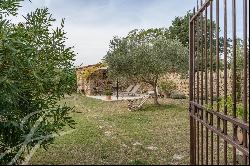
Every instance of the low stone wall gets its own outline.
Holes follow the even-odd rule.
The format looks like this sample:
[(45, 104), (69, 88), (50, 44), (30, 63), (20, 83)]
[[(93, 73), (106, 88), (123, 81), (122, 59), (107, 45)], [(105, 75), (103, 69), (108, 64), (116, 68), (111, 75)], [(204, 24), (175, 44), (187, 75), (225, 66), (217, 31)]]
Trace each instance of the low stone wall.
[[(175, 82), (177, 86), (177, 90), (183, 92), (187, 97), (189, 94), (189, 78), (187, 78), (185, 79), (180, 77), (182, 76), (176, 73), (172, 73), (170, 74), (166, 74), (165, 76), (161, 78), (162, 80), (167, 79), (171, 80)], [(219, 76), (219, 88), (220, 96), (223, 96), (224, 94), (224, 72), (222, 71), (220, 71)], [(231, 95), (232, 93), (232, 73), (229, 69), (228, 71), (227, 76), (227, 87), (228, 95)], [(213, 92), (214, 96), (216, 96), (217, 78), (217, 74), (215, 73), (214, 72), (212, 77), (213, 83)], [(207, 76), (207, 82), (208, 96), (210, 96), (210, 74), (208, 71)], [(205, 72), (203, 72), (203, 91), (205, 96), (205, 82), (206, 84), (205, 77)], [(200, 71), (199, 74), (199, 89), (201, 95), (201, 77), (202, 73)], [(195, 88), (197, 88), (197, 72), (195, 75), (195, 79), (196, 83)], [(249, 77), (248, 79), (248, 90), (249, 88)], [(241, 82), (243, 83), (243, 78), (241, 78)], [(249, 90), (248, 92), (248, 97), (249, 95)], [(243, 84), (241, 87), (243, 88)]]
[[(174, 73), (169, 73), (159, 79), (162, 80), (172, 80), (177, 86), (177, 90), (181, 92), (187, 96), (189, 96), (189, 78), (182, 78), (180, 74)], [(92, 94), (90, 93), (91, 85), (92, 85), (91, 81), (87, 81), (80, 77), (81, 73), (80, 75), (81, 70), (77, 70), (77, 79), (78, 91), (83, 91), (84, 89), (86, 94)], [(223, 96), (224, 94), (224, 72), (220, 70), (219, 77), (219, 87), (220, 95)], [(232, 91), (232, 73), (229, 69), (228, 72), (228, 76), (227, 74), (228, 82), (227, 86), (228, 94), (229, 95), (230, 95)], [(143, 83), (140, 83), (141, 87), (139, 88), (138, 93), (144, 93), (150, 90), (150, 91), (153, 90), (151, 86), (147, 84)], [(216, 96), (217, 78), (217, 77), (216, 73), (213, 73), (213, 95)], [(207, 84), (208, 96), (210, 96), (210, 74), (208, 71), (207, 76)], [(129, 82), (123, 83), (123, 82), (119, 84), (124, 88), (121, 89), (125, 90), (129, 85), (134, 84), (134, 85), (137, 83)], [(205, 82), (206, 84), (205, 77), (205, 72), (203, 72), (203, 78), (204, 96), (205, 94)], [(201, 93), (201, 72), (199, 72), (199, 85), (200, 95)], [(195, 76), (196, 82), (197, 80), (197, 74), (196, 72)], [(196, 83), (195, 88), (197, 88), (197, 84)], [(249, 90), (248, 92), (248, 97), (249, 95)], [(248, 77), (248, 81), (249, 83), (249, 78)], [(248, 90), (249, 88), (249, 84), (248, 85)]]

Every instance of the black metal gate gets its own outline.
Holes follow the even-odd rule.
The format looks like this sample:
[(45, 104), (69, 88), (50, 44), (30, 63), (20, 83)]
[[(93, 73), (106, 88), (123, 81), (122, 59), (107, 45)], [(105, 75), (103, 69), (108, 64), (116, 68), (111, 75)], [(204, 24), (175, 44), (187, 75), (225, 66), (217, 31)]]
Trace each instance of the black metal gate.
[[(249, 87), (249, 65), (248, 61), (249, 55), (248, 20), (249, 11), (248, 4), (249, 0), (208, 0), (203, 3), (204, 2), (197, 3), (197, 12), (194, 8), (194, 13), (190, 20), (189, 46), (190, 56), (190, 76), (190, 110), (190, 164), (227, 164), (249, 164), (249, 121), (248, 117), (249, 111), (249, 95), (248, 91)], [(242, 24), (237, 24), (237, 20), (241, 20)], [(239, 36), (236, 34), (242, 32)]]

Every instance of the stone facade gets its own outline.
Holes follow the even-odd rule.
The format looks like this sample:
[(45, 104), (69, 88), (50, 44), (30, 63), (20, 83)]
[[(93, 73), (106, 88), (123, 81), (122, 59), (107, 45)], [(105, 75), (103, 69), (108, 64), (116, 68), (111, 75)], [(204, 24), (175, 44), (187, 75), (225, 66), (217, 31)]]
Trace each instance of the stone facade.
[[(91, 65), (87, 66), (79, 68), (76, 69), (77, 81), (77, 92), (81, 92), (85, 94), (86, 95), (95, 95), (95, 93), (104, 91), (105, 85), (106, 84), (108, 80), (107, 79), (107, 68), (103, 67), (98, 68), (96, 71), (91, 74), (90, 75), (88, 78), (84, 78), (83, 75), (84, 70), (85, 70), (88, 68), (95, 66), (95, 65)], [(96, 63), (96, 66), (101, 65)], [(97, 89), (94, 88), (98, 87), (97, 88)]]

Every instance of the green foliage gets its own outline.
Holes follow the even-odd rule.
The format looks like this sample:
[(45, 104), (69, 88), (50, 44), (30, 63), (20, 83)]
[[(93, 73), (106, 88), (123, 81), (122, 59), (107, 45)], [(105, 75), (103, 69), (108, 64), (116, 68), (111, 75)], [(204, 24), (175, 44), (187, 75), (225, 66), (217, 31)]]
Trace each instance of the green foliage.
[[(224, 97), (219, 97), (218, 99), (218, 103), (220, 107), (220, 112), (223, 112), (224, 110), (224, 106), (228, 107), (227, 108), (227, 111), (229, 116), (233, 116), (233, 101), (232, 96), (228, 96), (225, 101)], [(241, 119), (243, 118), (243, 109), (244, 111), (243, 103), (241, 102), (237, 102), (236, 105), (236, 116)], [(212, 108), (214, 107), (210, 104), (206, 105), (206, 108), (210, 110), (214, 109)], [(247, 109), (249, 110), (249, 105)], [(248, 116), (248, 120), (249, 122), (249, 118)], [(213, 104), (216, 105), (216, 103)]]
[[(66, 34), (63, 29), (64, 25), (63, 19), (60, 26), (52, 30), (52, 23), (55, 21), (49, 13), (47, 8), (42, 9), (38, 9), (32, 12), (25, 17), (25, 22), (17, 24), (12, 24), (6, 17), (6, 15), (15, 15), (20, 1), (16, 0), (0, 0), (0, 80), (0, 154), (7, 153), (1, 157), (0, 164), (20, 164), (24, 156), (24, 152), (19, 149), (26, 150), (31, 150), (39, 141), (44, 147), (54, 139), (49, 137), (41, 142), (41, 138), (55, 133), (62, 129), (66, 125), (74, 126), (74, 122), (69, 115), (72, 108), (65, 106), (59, 105), (58, 101), (63, 98), (65, 93), (71, 94), (72, 88), (76, 83), (73, 67), (74, 54), (71, 47), (65, 47)], [(20, 153), (20, 159), (18, 156)]]
[(106, 83), (104, 93), (106, 96), (109, 96), (113, 94), (112, 90), (112, 86), (110, 84)]
[[(193, 15), (190, 10), (184, 16), (180, 16), (176, 17), (175, 18), (172, 22), (172, 24), (169, 28), (169, 34), (170, 38), (175, 39), (177, 38), (185, 47), (189, 47), (189, 18), (193, 16)], [(220, 36), (219, 41), (219, 52), (222, 53), (223, 51), (224, 38)], [(214, 21), (212, 22), (213, 32), (213, 36), (215, 36), (216, 32), (216, 22)], [(216, 51), (216, 43), (214, 39), (213, 40), (213, 51), (214, 55)], [(210, 39), (207, 35), (207, 48), (209, 52), (210, 44)], [(231, 39), (227, 39), (228, 45), (228, 52), (230, 51), (229, 48), (232, 46), (230, 45)], [(208, 26), (207, 28), (209, 31), (211, 23), (209, 18), (207, 21)], [(203, 27), (205, 24), (205, 17), (203, 17)], [(200, 26), (202, 25), (196, 25), (198, 26), (197, 29), (201, 29)], [(201, 37), (200, 40), (200, 45), (201, 43)], [(215, 66), (217, 64), (214, 64), (214, 68)], [(210, 54), (208, 51), (208, 55)], [(199, 50), (200, 52), (202, 51), (200, 50)], [(200, 22), (201, 24), (201, 19)], [(205, 36), (204, 37), (205, 39)], [(204, 39), (203, 40), (204, 42)], [(215, 60), (214, 61), (215, 63)], [(209, 67), (209, 64), (208, 65)]]
[[(236, 69), (236, 92), (237, 100), (239, 103), (242, 99), (243, 89), (242, 91), (243, 83), (243, 79), (244, 61), (244, 56), (243, 49), (244, 51), (243, 44), (243, 40), (239, 38), (237, 38), (236, 41), (236, 60), (235, 62), (236, 66), (235, 71)], [(233, 71), (234, 70), (233, 66), (234, 68), (233, 53), (232, 55), (233, 49), (232, 45), (231, 44), (229, 50), (230, 54), (228, 54), (228, 69), (229, 69)], [(249, 54), (249, 40), (247, 40), (247, 54)]]
[(172, 21), (172, 25), (169, 27), (170, 37), (174, 39), (177, 38), (179, 39), (182, 44), (186, 47), (190, 46), (189, 45), (189, 17), (193, 15), (189, 12), (187, 14), (182, 17), (174, 17), (176, 18)]
[(76, 70), (73, 68), (72, 67), (69, 71), (68, 76), (69, 85), (68, 86), (69, 90), (68, 91), (69, 93), (73, 93), (77, 91), (77, 81)]
[(105, 64), (100, 63), (94, 66), (89, 67), (83, 70), (82, 75), (83, 78), (85, 79), (89, 79), (90, 76), (97, 71), (98, 71), (98, 69), (105, 66)]
[(105, 92), (104, 92), (106, 96), (111, 96), (113, 94), (111, 90), (109, 89), (105, 89)]
[[(240, 39), (236, 39), (236, 63), (235, 61), (236, 66), (235, 71), (236, 69), (236, 89), (237, 89), (236, 93), (237, 97), (237, 101), (241, 101), (242, 99), (242, 95), (243, 77), (244, 63), (243, 46), (243, 41)], [(233, 70), (233, 63), (234, 65), (232, 54), (230, 54), (229, 57), (229, 68)], [(250, 49), (248, 48), (247, 48), (248, 51)], [(231, 50), (233, 49), (232, 47)], [(249, 47), (249, 43), (248, 46)]]
[(13, 15), (17, 15), (18, 6), (19, 8), (20, 6), (20, 2), (24, 1), (22, 0), (0, 0), (0, 19), (4, 18), (2, 17), (4, 16)]
[(179, 91), (173, 91), (170, 96), (170, 98), (175, 99), (186, 99), (187, 98), (186, 95)]
[[(224, 103), (226, 107), (227, 105), (228, 115), (233, 116), (233, 100), (231, 96), (228, 96), (225, 102), (224, 98), (221, 97), (219, 101), (220, 102), (218, 102), (221, 107), (221, 111), (223, 109)], [(243, 104), (241, 103), (237, 103), (236, 110), (236, 116), (242, 118), (243, 118)]]
[(181, 43), (177, 40), (169, 39), (164, 35), (161, 35), (168, 33), (161, 30), (153, 30), (140, 30), (142, 31), (135, 30), (130, 32), (126, 38), (120, 38), (116, 37), (111, 41), (110, 46), (110, 50), (104, 58), (109, 67), (109, 71), (113, 76), (120, 75), (124, 77), (133, 78), (144, 80), (147, 80), (147, 82), (154, 82), (156, 77), (167, 72), (186, 72), (188, 68), (188, 52), (187, 48), (183, 47)]
[(171, 80), (167, 80), (165, 81), (161, 81), (159, 84), (160, 89), (164, 94), (165, 92), (166, 97), (170, 97), (171, 93), (176, 90), (177, 86), (175, 82)]
[(121, 77), (147, 83), (153, 86), (154, 90), (156, 90), (156, 87), (159, 77), (168, 72), (178, 72), (183, 74), (187, 74), (188, 68), (188, 49), (181, 44), (178, 40), (174, 39), (169, 39), (168, 32), (166, 29), (149, 29), (147, 30), (133, 30), (124, 38), (115, 37), (110, 44), (110, 49), (107, 54), (104, 58), (109, 67), (109, 72), (112, 76), (117, 77)]

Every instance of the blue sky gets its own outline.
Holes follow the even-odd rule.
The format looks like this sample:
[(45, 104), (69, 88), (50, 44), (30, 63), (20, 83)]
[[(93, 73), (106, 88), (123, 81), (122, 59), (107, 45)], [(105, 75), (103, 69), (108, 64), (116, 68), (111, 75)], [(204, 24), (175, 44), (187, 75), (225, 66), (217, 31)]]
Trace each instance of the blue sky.
[[(181, 16), (185, 15), (187, 11), (192, 9), (196, 5), (196, 0), (32, 0), (32, 4), (27, 0), (22, 3), (22, 7), (19, 12), (21, 15), (25, 15), (29, 12), (33, 11), (37, 8), (48, 7), (54, 18), (58, 19), (58, 21), (62, 18), (66, 18), (65, 25), (65, 29), (68, 38), (67, 45), (75, 47), (75, 52), (77, 53), (75, 65), (77, 66), (81, 64), (86, 65), (99, 62), (106, 53), (108, 49), (109, 43), (113, 36), (125, 36), (130, 31), (134, 29), (142, 29), (156, 27), (169, 27), (175, 16)], [(21, 17), (13, 19), (15, 21), (22, 21)]]

